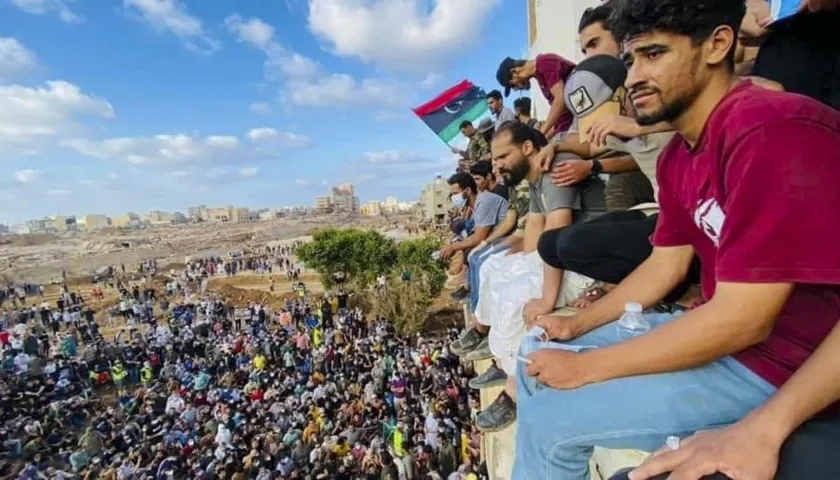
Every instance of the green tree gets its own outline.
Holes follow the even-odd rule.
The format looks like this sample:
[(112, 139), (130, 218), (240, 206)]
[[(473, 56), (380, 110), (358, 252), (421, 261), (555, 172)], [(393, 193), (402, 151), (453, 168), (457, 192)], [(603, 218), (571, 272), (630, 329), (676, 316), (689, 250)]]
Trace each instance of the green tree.
[(389, 272), (397, 260), (397, 251), (394, 241), (374, 230), (328, 228), (314, 232), (312, 241), (301, 246), (295, 251), (298, 258), (321, 275), (321, 280), (328, 289), (335, 285), (337, 275), (343, 274), (346, 282), (351, 282), (363, 288), (371, 284), (378, 274)]

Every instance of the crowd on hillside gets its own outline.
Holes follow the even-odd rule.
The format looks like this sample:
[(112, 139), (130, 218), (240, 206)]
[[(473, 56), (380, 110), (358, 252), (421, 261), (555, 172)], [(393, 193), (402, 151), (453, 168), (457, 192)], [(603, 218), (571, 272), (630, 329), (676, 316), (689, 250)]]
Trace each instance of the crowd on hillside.
[[(579, 43), (584, 59), (577, 64), (556, 54), (542, 53), (531, 59), (504, 58), (495, 75), (501, 88), (486, 95), (492, 118), (459, 123), (468, 147), (455, 149), (458, 170), (450, 177), (452, 240), (439, 254), (450, 261), (450, 286), (460, 286), (452, 296), (469, 304), (472, 323), (449, 348), (466, 361), (493, 359), (491, 367), (468, 383), (475, 390), (504, 385), (504, 391), (476, 416), (476, 426), (484, 432), (498, 432), (518, 421), (512, 478), (588, 479), (593, 447), (664, 450), (631, 474), (637, 480), (673, 472), (672, 478), (695, 480), (705, 475), (737, 479), (835, 478), (840, 468), (829, 448), (840, 446), (840, 422), (835, 408), (840, 397), (840, 368), (832, 356), (840, 340), (840, 259), (833, 242), (840, 195), (833, 182), (840, 174), (840, 38), (840, 6), (836, 0), (745, 1), (612, 0), (584, 12), (579, 24)], [(533, 118), (530, 98), (517, 98), (511, 111), (504, 103), (510, 92), (532, 88), (550, 106), (542, 118)]]
[(296, 295), (276, 312), (258, 304), (236, 309), (227, 300), (201, 290), (207, 279), (244, 270), (298, 272), (292, 246), (234, 257), (208, 257), (191, 261), (182, 272), (171, 272), (161, 293), (154, 288), (150, 270), (146, 276), (117, 276), (124, 289), (118, 294), (126, 317), (113, 319), (107, 336), (98, 314), (83, 315), (52, 332), (38, 315), (30, 315), (27, 303), (33, 300), (51, 315), (74, 309), (93, 312), (82, 296), (72, 291), (73, 302), (65, 303), (63, 293), (51, 304), (38, 297), (3, 313), (0, 421), (0, 475), (4, 478), (164, 479), (168, 478), (345, 479), (477, 479), (479, 470), (479, 435), (470, 422), (478, 401), (465, 385), (474, 372), (450, 354), (446, 345), (453, 338), (431, 339), (399, 336), (387, 320), (366, 318), (362, 310), (349, 308), (346, 294), (318, 296), (296, 283)]

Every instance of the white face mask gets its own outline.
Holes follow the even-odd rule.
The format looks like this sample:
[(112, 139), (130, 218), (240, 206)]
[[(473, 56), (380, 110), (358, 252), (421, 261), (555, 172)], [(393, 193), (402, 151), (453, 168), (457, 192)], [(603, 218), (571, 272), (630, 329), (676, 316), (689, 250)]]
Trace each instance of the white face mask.
[(451, 197), (451, 201), (454, 206), (459, 209), (463, 209), (467, 204), (467, 200), (465, 196), (461, 193), (454, 195)]

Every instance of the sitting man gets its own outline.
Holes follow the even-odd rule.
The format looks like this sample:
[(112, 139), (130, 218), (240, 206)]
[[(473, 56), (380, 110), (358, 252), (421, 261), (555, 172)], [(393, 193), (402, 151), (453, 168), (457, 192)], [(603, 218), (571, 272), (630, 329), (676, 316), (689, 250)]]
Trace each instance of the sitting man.
[[(573, 228), (548, 231), (540, 238), (539, 251), (543, 260), (554, 267), (576, 272), (602, 282), (604, 286), (589, 291), (584, 298), (577, 300), (572, 306), (583, 307), (597, 299), (625, 278), (649, 256), (652, 248), (648, 240), (656, 225), (658, 214), (647, 215), (644, 209), (655, 209), (656, 204), (644, 203), (627, 210), (609, 212), (592, 222), (577, 225)], [(626, 105), (627, 97), (623, 86), (627, 73), (626, 67), (618, 58), (606, 55), (597, 55), (583, 60), (569, 78), (566, 91), (567, 101), (575, 117), (575, 124), (585, 131), (592, 125), (604, 119), (632, 112), (632, 106)], [(656, 161), (660, 152), (673, 136), (674, 132), (648, 133), (634, 138), (607, 137), (607, 148), (628, 154), (656, 191)], [(551, 143), (540, 155), (543, 162), (563, 151), (572, 150), (592, 163), (592, 173), (600, 171), (600, 161), (594, 157), (606, 149), (593, 147), (590, 143), (569, 144), (565, 143)], [(698, 283), (698, 273), (693, 273), (666, 297), (665, 303), (675, 303), (685, 295), (692, 283)], [(552, 172), (556, 184), (557, 173)]]
[[(548, 337), (565, 343), (536, 342), (539, 348), (518, 365), (516, 457), (512, 479), (588, 480), (589, 460), (594, 446), (655, 450), (670, 436), (686, 437), (700, 430), (735, 423), (770, 398), (812, 354), (840, 319), (840, 257), (836, 252), (837, 223), (829, 221), (840, 208), (840, 193), (833, 181), (840, 176), (840, 163), (832, 160), (840, 149), (840, 114), (809, 98), (760, 88), (734, 75), (734, 51), (745, 6), (743, 0), (688, 2), (673, 0), (628, 0), (617, 5), (610, 24), (617, 37), (624, 40), (629, 73), (625, 84), (641, 125), (670, 122), (678, 133), (660, 154), (657, 167), (660, 209), (650, 257), (608, 295), (574, 316), (537, 321)], [(625, 340), (614, 323), (630, 301), (651, 307), (683, 280), (696, 251), (701, 261), (704, 304), (681, 315), (644, 315), (652, 330)]]
[[(515, 385), (513, 381), (516, 365), (516, 352), (526, 327), (521, 317), (545, 314), (575, 298), (592, 283), (590, 279), (544, 264), (534, 252), (538, 238), (546, 230), (568, 227), (574, 223), (586, 221), (604, 212), (603, 182), (596, 176), (586, 183), (573, 187), (559, 188), (552, 184), (549, 175), (542, 172), (537, 155), (545, 140), (539, 132), (520, 122), (508, 122), (498, 129), (491, 145), (494, 158), (507, 185), (516, 186), (527, 180), (530, 187), (531, 202), (525, 228), (524, 255), (503, 257), (491, 257), (481, 271), (482, 278), (495, 267), (495, 275), (481, 282), (480, 306), (475, 310), (477, 323), (489, 328), (487, 344), (494, 357), (499, 358), (502, 369), (495, 366), (469, 383), (472, 388), (484, 388), (505, 383), (506, 389), (496, 400), (479, 414), (476, 420), (476, 426), (484, 432), (500, 431), (515, 420)], [(480, 349), (464, 354), (465, 360), (477, 360)], [(453, 353), (461, 353), (454, 347)]]
[[(462, 209), (467, 207), (472, 210), (472, 233), (464, 239), (448, 244), (440, 250), (440, 259), (447, 260), (456, 252), (467, 254), (487, 239), (493, 231), (503, 225), (508, 214), (508, 202), (502, 197), (494, 193), (486, 191), (479, 191), (475, 181), (469, 173), (458, 172), (449, 179), (451, 201), (456, 208)], [(477, 279), (478, 267), (467, 265), (468, 285), (454, 292), (462, 298), (466, 296), (469, 292), (478, 291)]]

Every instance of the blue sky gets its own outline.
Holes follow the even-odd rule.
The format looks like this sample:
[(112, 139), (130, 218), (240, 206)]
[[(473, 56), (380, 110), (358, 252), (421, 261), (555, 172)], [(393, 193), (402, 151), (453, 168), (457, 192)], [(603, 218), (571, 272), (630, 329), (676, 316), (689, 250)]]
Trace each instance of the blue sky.
[(0, 0), (0, 162), (0, 222), (14, 222), (50, 214), (123, 213), (127, 211), (182, 210), (194, 204), (250, 206), (309, 205), (332, 184), (354, 183), (363, 201), (394, 195), (403, 200), (415, 200), (423, 183), (452, 170), (452, 154), (409, 110), (466, 77), (488, 90), (495, 88), (494, 71), (502, 57), (522, 53), (526, 45), (526, 12), (523, 2), (507, 0), (195, 0)]

